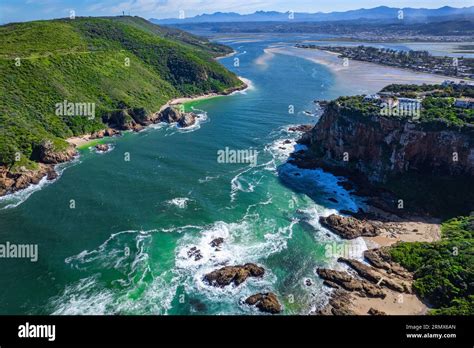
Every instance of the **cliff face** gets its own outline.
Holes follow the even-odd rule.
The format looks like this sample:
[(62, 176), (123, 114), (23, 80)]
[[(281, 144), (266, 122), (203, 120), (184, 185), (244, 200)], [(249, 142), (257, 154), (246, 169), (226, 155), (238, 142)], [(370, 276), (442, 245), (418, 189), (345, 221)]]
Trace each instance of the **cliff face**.
[(331, 103), (328, 107), (317, 125), (311, 131), (309, 139), (311, 151), (323, 162), (330, 166), (341, 167), (364, 174), (370, 182), (377, 183), (386, 182), (388, 178), (410, 173), (445, 176), (461, 176), (474, 177), (474, 129), (465, 127), (460, 129), (409, 122), (405, 119), (377, 116), (368, 117), (359, 115), (349, 114), (340, 109), (335, 103)]
[(332, 101), (327, 107), (318, 124), (301, 138), (300, 142), (308, 145), (309, 150), (294, 153), (289, 162), (301, 168), (321, 168), (339, 176), (347, 177), (352, 183), (358, 194), (364, 196), (369, 204), (398, 215), (411, 214), (429, 215), (434, 217), (447, 218), (467, 214), (474, 209), (474, 130), (467, 125), (461, 128), (449, 127), (440, 122), (418, 123), (402, 118), (372, 115), (365, 115), (342, 108)]

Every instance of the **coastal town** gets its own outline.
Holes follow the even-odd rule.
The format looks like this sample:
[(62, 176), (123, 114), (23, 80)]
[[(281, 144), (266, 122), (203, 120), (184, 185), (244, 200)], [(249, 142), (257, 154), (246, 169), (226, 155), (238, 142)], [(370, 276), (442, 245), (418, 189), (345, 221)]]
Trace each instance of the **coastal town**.
[(379, 48), (361, 45), (357, 46), (325, 46), (310, 44), (297, 44), (295, 47), (305, 49), (315, 49), (337, 53), (341, 59), (349, 59), (368, 62), (401, 68), (409, 69), (421, 72), (441, 75), (466, 79), (474, 79), (474, 58), (435, 56), (426, 51), (418, 51), (412, 50), (406, 51), (387, 48)]

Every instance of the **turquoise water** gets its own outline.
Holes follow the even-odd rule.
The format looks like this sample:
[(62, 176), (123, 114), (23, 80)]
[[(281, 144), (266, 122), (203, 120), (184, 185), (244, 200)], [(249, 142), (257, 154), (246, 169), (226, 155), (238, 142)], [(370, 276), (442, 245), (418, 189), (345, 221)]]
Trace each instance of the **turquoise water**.
[[(347, 93), (343, 86), (336, 86), (331, 72), (324, 67), (296, 57), (282, 55), (266, 56), (263, 50), (276, 41), (240, 42), (229, 39), (227, 43), (237, 51), (237, 56), (225, 58), (221, 62), (239, 75), (251, 81), (251, 87), (243, 92), (193, 103), (186, 106), (201, 114), (197, 127), (185, 130), (159, 124), (140, 133), (106, 140), (114, 145), (111, 152), (100, 154), (88, 149), (81, 151), (80, 158), (64, 167), (58, 180), (0, 200), (0, 242), (38, 244), (39, 258), (36, 263), (23, 259), (2, 259), (0, 270), (0, 314), (258, 314), (254, 309), (240, 303), (246, 296), (263, 291), (274, 291), (282, 302), (285, 314), (304, 314), (327, 299), (327, 295), (314, 271), (316, 267), (332, 264), (335, 259), (326, 253), (326, 246), (343, 243), (318, 225), (318, 217), (342, 209), (356, 209), (354, 199), (337, 185), (338, 178), (320, 171), (301, 171), (285, 163), (298, 135), (287, 131), (290, 125), (317, 122), (317, 113), (309, 117), (304, 110), (314, 111), (313, 100), (331, 98)], [(264, 266), (267, 274), (261, 279), (250, 279), (240, 286), (217, 289), (202, 283), (202, 275), (224, 265), (240, 264), (253, 261)], [(217, 162), (217, 152), (226, 148), (237, 150), (255, 149), (258, 153), (256, 165)], [(218, 251), (208, 244), (216, 237), (224, 237), (224, 243)], [(188, 251), (194, 246), (200, 250), (202, 259), (188, 258)], [(294, 105), (295, 114), (288, 114), (289, 105)], [(305, 278), (311, 279), (312, 286), (305, 285)], [(240, 67), (234, 66), (235, 58), (239, 58)], [(328, 201), (331, 197), (337, 199), (337, 204)]]

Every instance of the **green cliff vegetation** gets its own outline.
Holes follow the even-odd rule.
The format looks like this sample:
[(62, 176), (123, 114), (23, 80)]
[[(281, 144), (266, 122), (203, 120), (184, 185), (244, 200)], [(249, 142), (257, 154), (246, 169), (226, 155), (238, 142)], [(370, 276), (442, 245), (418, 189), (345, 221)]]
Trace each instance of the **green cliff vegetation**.
[[(96, 131), (111, 125), (119, 127), (131, 121), (141, 124), (171, 98), (204, 94), (214, 92), (226, 92), (243, 84), (237, 77), (213, 59), (231, 52), (230, 48), (206, 40), (175, 29), (162, 28), (137, 17), (114, 17), (110, 18), (81, 18), (9, 24), (0, 27), (0, 95), (0, 165), (13, 166), (18, 153), (27, 161), (34, 160), (35, 148), (45, 140), (51, 140), (58, 152), (66, 147), (66, 138)], [(94, 117), (76, 114), (67, 116), (56, 113), (56, 104), (66, 100), (72, 103), (94, 103)]]
[[(414, 121), (422, 123), (426, 125), (435, 124), (449, 126), (462, 127), (466, 125), (474, 125), (474, 109), (456, 107), (455, 102), (457, 99), (474, 98), (474, 86), (470, 85), (456, 85), (452, 86), (432, 85), (400, 85), (394, 84), (388, 86), (381, 90), (381, 93), (386, 94), (385, 98), (413, 98), (421, 101), (421, 111), (419, 116)], [(341, 107), (342, 112), (353, 115), (366, 116), (380, 115), (383, 100), (364, 100), (364, 96), (346, 96), (336, 99), (336, 103)], [(407, 115), (392, 115), (389, 117), (407, 118)]]
[(462, 315), (474, 315), (474, 215), (466, 217), (460, 217), (449, 220), (442, 224), (442, 237), (440, 241), (429, 243), (422, 242), (398, 243), (391, 248), (391, 254), (394, 260), (414, 273), (414, 289), (417, 294), (435, 308), (429, 312), (433, 314)]

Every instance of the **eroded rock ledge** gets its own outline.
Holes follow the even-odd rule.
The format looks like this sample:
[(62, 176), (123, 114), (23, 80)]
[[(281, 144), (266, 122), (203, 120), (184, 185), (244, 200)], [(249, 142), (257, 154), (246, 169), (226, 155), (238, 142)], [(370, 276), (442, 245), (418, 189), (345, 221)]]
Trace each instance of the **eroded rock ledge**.
[(372, 237), (379, 235), (381, 232), (380, 228), (382, 223), (376, 221), (362, 220), (362, 221), (352, 217), (345, 217), (333, 214), (327, 217), (320, 217), (320, 223), (325, 227), (337, 234), (341, 237), (347, 239), (353, 239), (361, 236)]
[[(398, 264), (391, 261), (388, 252), (388, 248), (366, 250), (364, 255), (373, 266), (368, 265), (358, 260), (340, 257), (337, 261), (349, 265), (349, 272), (320, 268), (317, 269), (317, 274), (324, 280), (323, 284), (334, 289), (328, 304), (323, 308), (320, 309), (315, 313), (325, 315), (351, 315), (358, 314), (353, 311), (352, 307), (354, 300), (354, 296), (358, 297), (377, 298), (384, 299), (390, 294), (390, 298), (404, 294), (413, 296), (412, 283), (413, 278), (411, 273), (406, 270)], [(383, 315), (387, 313), (376, 308), (371, 307), (366, 314), (373, 315)]]

